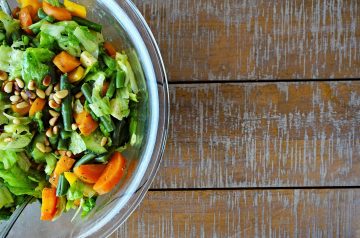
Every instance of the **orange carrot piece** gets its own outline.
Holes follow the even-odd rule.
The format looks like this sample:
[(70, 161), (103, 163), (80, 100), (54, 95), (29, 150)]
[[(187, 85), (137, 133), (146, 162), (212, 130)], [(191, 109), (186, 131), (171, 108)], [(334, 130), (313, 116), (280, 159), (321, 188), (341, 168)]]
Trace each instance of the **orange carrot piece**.
[(17, 113), (21, 116), (25, 116), (28, 115), (29, 111), (31, 107), (30, 105), (24, 108), (18, 108), (17, 109), (16, 104), (14, 104), (10, 107), (12, 108), (13, 112)]
[(40, 7), (41, 7), (41, 3), (37, 0), (19, 0), (19, 1), (21, 8), (28, 7), (26, 6), (30, 6), (32, 7), (31, 14), (32, 19), (34, 19), (37, 15), (37, 13)]
[(21, 28), (28, 34), (32, 34), (32, 31), (28, 28), (33, 22), (31, 17), (31, 13), (33, 10), (31, 5), (28, 5), (28, 6), (21, 8), (19, 13), (19, 17)]
[(107, 40), (104, 44), (104, 47), (107, 54), (113, 58), (115, 58), (116, 54), (116, 50), (115, 47), (109, 42)]
[(98, 122), (95, 121), (90, 114), (85, 110), (78, 114), (76, 114), (74, 115), (75, 121), (82, 135), (87, 136), (94, 132), (97, 128), (98, 126)]
[(41, 214), (41, 218), (39, 219), (46, 221), (51, 221), (54, 217), (55, 216), (57, 203), (56, 190), (55, 188), (44, 188), (42, 192), (42, 199)]
[(63, 155), (57, 163), (54, 171), (52, 175), (49, 180), (50, 183), (55, 187), (57, 187), (59, 176), (63, 173), (68, 171), (71, 169), (75, 162), (75, 160), (71, 158)]
[(53, 58), (53, 62), (63, 73), (67, 73), (72, 71), (80, 65), (81, 63), (77, 58), (69, 54), (65, 51), (62, 51), (62, 52), (55, 56), (54, 60)]
[(78, 178), (84, 182), (91, 184), (95, 184), (98, 180), (102, 174), (106, 167), (106, 165), (102, 164), (84, 164), (86, 165), (81, 165), (77, 167), (74, 168), (74, 172), (77, 176)]
[(119, 182), (123, 176), (126, 166), (126, 159), (118, 152), (114, 152), (104, 171), (98, 180), (93, 187), (93, 188), (97, 193), (101, 195), (110, 192)]
[(48, 15), (53, 17), (57, 20), (62, 21), (67, 21), (72, 19), (72, 16), (70, 12), (66, 9), (62, 7), (57, 7), (53, 6), (45, 1), (44, 0), (42, 5), (44, 12)]
[(31, 106), (30, 110), (29, 111), (29, 116), (33, 116), (38, 112), (43, 110), (46, 104), (46, 100), (45, 99), (37, 98), (36, 99)]

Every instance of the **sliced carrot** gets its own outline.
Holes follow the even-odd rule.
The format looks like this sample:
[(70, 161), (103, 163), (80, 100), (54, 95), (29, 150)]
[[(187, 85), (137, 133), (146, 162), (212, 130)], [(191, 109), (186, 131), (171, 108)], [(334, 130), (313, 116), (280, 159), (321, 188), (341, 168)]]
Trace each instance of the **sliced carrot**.
[(94, 132), (97, 128), (98, 126), (98, 122), (95, 121), (90, 114), (85, 110), (82, 111), (82, 112), (78, 114), (74, 114), (75, 121), (82, 135), (87, 136)]
[(17, 109), (16, 104), (14, 104), (10, 107), (12, 108), (13, 112), (17, 113), (21, 116), (25, 116), (28, 115), (29, 111), (31, 107), (30, 105), (24, 108), (18, 108)]
[(41, 8), (41, 3), (37, 0), (19, 0), (21, 8), (29, 6), (33, 7), (32, 8), (31, 15), (33, 20), (37, 15), (37, 11), (38, 13), (39, 8)]
[(56, 20), (63, 21), (71, 20), (72, 18), (72, 16), (70, 12), (66, 9), (62, 7), (57, 7), (53, 6), (45, 1), (44, 0), (42, 6), (45, 13), (50, 16), (54, 17)]
[(46, 104), (46, 100), (44, 99), (38, 98), (37, 97), (31, 106), (31, 107), (29, 111), (29, 116), (33, 116), (38, 112), (43, 110)]
[(69, 54), (65, 51), (62, 51), (62, 52), (55, 56), (54, 60), (53, 58), (53, 62), (63, 73), (67, 73), (70, 72), (79, 66), (81, 63), (77, 58)]
[(57, 163), (54, 171), (52, 175), (49, 180), (50, 183), (55, 187), (57, 187), (59, 176), (63, 173), (68, 171), (71, 169), (75, 162), (75, 160), (71, 158), (63, 155)]
[(115, 58), (116, 54), (116, 50), (115, 47), (109, 42), (107, 40), (104, 44), (104, 47), (107, 54), (113, 58)]
[(126, 159), (118, 152), (114, 152), (104, 171), (98, 180), (93, 187), (93, 188), (97, 193), (101, 195), (110, 192), (119, 182), (123, 176), (126, 166)]
[(19, 13), (19, 17), (21, 28), (28, 34), (32, 34), (32, 31), (28, 28), (33, 22), (31, 17), (31, 13), (33, 10), (32, 6), (30, 5), (27, 6), (22, 8), (21, 8)]
[(102, 96), (104, 97), (106, 94), (108, 90), (110, 83), (107, 81), (105, 81), (102, 88), (101, 93)]
[(77, 167), (74, 168), (74, 172), (77, 176), (78, 178), (84, 182), (92, 184), (96, 183), (102, 174), (106, 167), (106, 165), (102, 164), (84, 164), (86, 165), (81, 165)]
[(41, 220), (51, 221), (53, 218), (56, 212), (57, 200), (56, 193), (56, 189), (54, 188), (44, 188), (42, 192), (42, 197), (41, 216)]

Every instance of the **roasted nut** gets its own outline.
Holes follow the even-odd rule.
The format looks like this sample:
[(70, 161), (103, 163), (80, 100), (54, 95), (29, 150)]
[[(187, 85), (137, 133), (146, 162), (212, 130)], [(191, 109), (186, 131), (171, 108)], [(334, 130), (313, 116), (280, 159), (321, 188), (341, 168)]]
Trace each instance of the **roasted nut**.
[(21, 122), (18, 118), (14, 118), (16, 119), (13, 119), (13, 123), (16, 125), (20, 125), (21, 123)]
[(53, 85), (49, 85), (45, 91), (45, 93), (48, 97), (50, 95), (53, 89)]
[(24, 101), (25, 102), (21, 102), (16, 105), (16, 108), (20, 109), (25, 108), (29, 106), (29, 103)]
[(7, 72), (3, 71), (0, 71), (0, 80), (3, 81), (7, 80), (8, 79), (8, 75)]
[(72, 130), (76, 131), (78, 127), (77, 124), (73, 123), (72, 126)]
[(28, 89), (33, 91), (34, 90), (36, 89), (36, 84), (34, 80), (31, 80), (28, 84)]
[(36, 90), (36, 94), (39, 98), (44, 99), (45, 99), (46, 96), (44, 91), (38, 88)]
[(60, 115), (61, 114), (53, 110), (49, 110), (50, 115), (53, 117), (59, 117)]
[(20, 94), (23, 100), (27, 101), (29, 97), (28, 96), (25, 91), (22, 91)]
[(20, 101), (21, 99), (21, 97), (17, 95), (14, 95), (10, 97), (10, 101), (13, 103), (16, 103)]
[(45, 76), (42, 82), (45, 87), (48, 87), (51, 83), (51, 78), (48, 74), (47, 76)]
[(13, 82), (9, 81), (11, 82), (7, 82), (4, 87), (4, 92), (8, 93), (12, 93), (13, 89)]
[(107, 142), (107, 138), (105, 137), (103, 137), (101, 141), (101, 146), (105, 146)]
[(49, 101), (49, 105), (52, 109), (56, 109), (60, 107), (61, 106), (54, 101), (55, 100), (51, 100)]
[(19, 88), (23, 89), (21, 88), (25, 88), (23, 87), (25, 86), (23, 81), (21, 79), (17, 78), (15, 78), (15, 80), (17, 84), (19, 87)]
[(50, 119), (49, 122), (50, 126), (55, 126), (56, 123), (59, 117), (54, 117)]
[(75, 96), (76, 99), (78, 99), (82, 97), (83, 95), (84, 94), (80, 91), (81, 92), (78, 92)]
[(42, 153), (46, 153), (46, 148), (44, 144), (42, 143), (36, 143), (36, 148), (40, 150)]
[(46, 136), (50, 138), (51, 137), (53, 136), (53, 132), (52, 128), (49, 128), (46, 132)]

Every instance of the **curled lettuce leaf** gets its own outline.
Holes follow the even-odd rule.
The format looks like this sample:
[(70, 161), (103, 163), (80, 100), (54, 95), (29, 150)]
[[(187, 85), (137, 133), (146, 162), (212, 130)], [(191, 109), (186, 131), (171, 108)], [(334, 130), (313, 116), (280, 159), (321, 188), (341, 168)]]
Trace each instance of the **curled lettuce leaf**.
[(14, 49), (8, 46), (2, 45), (0, 47), (0, 56), (1, 54), (0, 61), (0, 70), (7, 72), (8, 72), (11, 79), (17, 77), (21, 76), (21, 71), (22, 69), (21, 64), (21, 60), (24, 52), (23, 51)]

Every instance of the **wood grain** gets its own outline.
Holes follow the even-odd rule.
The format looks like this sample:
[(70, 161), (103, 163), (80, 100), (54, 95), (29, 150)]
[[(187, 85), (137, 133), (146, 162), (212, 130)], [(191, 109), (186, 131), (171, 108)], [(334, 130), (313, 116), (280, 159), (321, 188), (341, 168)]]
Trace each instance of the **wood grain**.
[(153, 188), (220, 188), (243, 187), (342, 186), (360, 186), (360, 80), (352, 82), (253, 83), (247, 84), (240, 83), (230, 84), (183, 84), (170, 86), (171, 115), (168, 140), (165, 155), (159, 172), (153, 184)]
[(234, 191), (207, 191), (149, 192), (141, 205), (128, 220), (112, 237), (152, 237), (156, 238), (181, 237), (222, 237), (226, 238), (237, 237), (360, 237), (360, 189), (342, 189), (340, 190), (256, 190)]
[(360, 5), (358, 0), (326, 0), (322, 1), (304, 0), (225, 0), (221, 1), (211, 0), (202, 1), (194, 0), (134, 0), (136, 4), (147, 20), (160, 46), (168, 72), (170, 81), (218, 80), (295, 79), (326, 78), (355, 78), (360, 76)]

